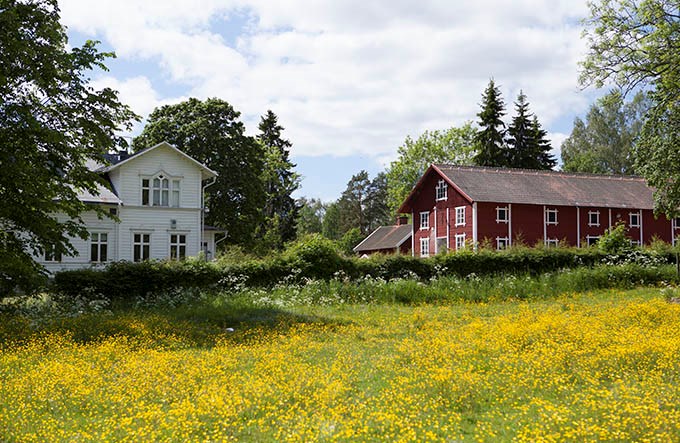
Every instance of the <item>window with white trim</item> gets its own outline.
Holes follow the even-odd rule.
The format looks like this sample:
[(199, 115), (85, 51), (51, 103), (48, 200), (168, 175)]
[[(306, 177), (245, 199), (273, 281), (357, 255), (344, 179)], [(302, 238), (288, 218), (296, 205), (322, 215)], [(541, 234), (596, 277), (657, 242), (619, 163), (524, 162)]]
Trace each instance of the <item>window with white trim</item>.
[(438, 201), (447, 199), (447, 183), (443, 180), (439, 180), (437, 185), (436, 188), (436, 200)]
[(588, 214), (588, 226), (600, 226), (600, 211), (589, 211)]
[(497, 250), (507, 249), (509, 245), (509, 238), (505, 237), (497, 237), (496, 239), (497, 243), (496, 248), (497, 246)]
[(547, 247), (558, 247), (559, 243), (558, 239), (554, 238), (548, 238), (545, 243)]
[(640, 240), (633, 240), (631, 238), (630, 242), (630, 245), (633, 247), (637, 247), (641, 246), (641, 244)]
[(182, 234), (170, 234), (170, 260), (180, 260), (186, 258), (186, 235)]
[(455, 226), (465, 226), (465, 211), (466, 207), (465, 206), (455, 207)]
[(632, 212), (630, 213), (629, 214), (629, 226), (632, 227), (640, 227), (640, 214), (637, 212)]
[(90, 262), (101, 263), (108, 261), (108, 233), (99, 233), (95, 232), (90, 234)]
[(429, 212), (425, 211), (427, 212), (420, 212), (420, 228), (421, 230), (430, 228), (429, 227)]
[(497, 207), (496, 210), (496, 222), (499, 223), (508, 223), (509, 221), (509, 211), (508, 207)]
[(421, 238), (420, 241), (420, 256), (423, 257), (428, 257), (429, 255), (429, 238)]
[(600, 238), (600, 236), (587, 236), (586, 238), (588, 247), (589, 246), (596, 246)]
[(142, 205), (147, 206), (179, 207), (180, 201), (180, 179), (170, 178), (161, 173), (151, 178), (141, 178)]
[(150, 239), (151, 235), (147, 233), (133, 233), (133, 261), (138, 262), (150, 259)]
[(62, 253), (56, 249), (56, 247), (52, 245), (47, 245), (45, 249), (44, 257), (44, 261), (47, 262), (61, 262), (62, 260)]
[(558, 223), (558, 210), (556, 209), (546, 209), (545, 220), (547, 225), (557, 225)]
[(461, 250), (465, 249), (465, 245), (466, 235), (464, 234), (456, 234), (455, 236), (455, 240), (456, 250)]

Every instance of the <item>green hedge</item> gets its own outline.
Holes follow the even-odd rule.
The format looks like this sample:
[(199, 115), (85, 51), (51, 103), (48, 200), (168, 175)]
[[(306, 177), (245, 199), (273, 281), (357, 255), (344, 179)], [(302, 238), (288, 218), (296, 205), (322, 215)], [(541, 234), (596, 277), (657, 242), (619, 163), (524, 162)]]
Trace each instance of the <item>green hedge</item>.
[(83, 295), (103, 296), (113, 299), (127, 299), (175, 289), (212, 287), (220, 289), (234, 289), (240, 287), (271, 287), (279, 283), (298, 283), (307, 280), (360, 279), (368, 276), (381, 279), (410, 278), (425, 280), (440, 276), (499, 275), (505, 274), (536, 275), (563, 269), (585, 266), (589, 267), (602, 263), (673, 263), (675, 258), (671, 251), (655, 252), (650, 250), (638, 251), (619, 256), (608, 255), (595, 248), (580, 249), (572, 248), (517, 248), (499, 252), (486, 250), (444, 254), (425, 259), (401, 255), (375, 256), (369, 259), (348, 258), (341, 255), (334, 243), (319, 236), (311, 236), (290, 246), (284, 253), (267, 259), (249, 259), (236, 262), (206, 262), (195, 259), (178, 262), (152, 262), (135, 263), (123, 262), (113, 263), (103, 270), (88, 269), (60, 272), (55, 275), (54, 291), (70, 296)]

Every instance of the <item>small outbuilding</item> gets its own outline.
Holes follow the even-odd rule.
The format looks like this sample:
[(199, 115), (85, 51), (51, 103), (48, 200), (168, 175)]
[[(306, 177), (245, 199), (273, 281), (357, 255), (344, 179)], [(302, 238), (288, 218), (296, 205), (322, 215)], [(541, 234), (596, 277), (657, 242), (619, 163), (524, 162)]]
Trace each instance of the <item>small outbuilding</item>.
[(376, 253), (393, 254), (411, 254), (412, 242), (411, 243), (412, 231), (412, 225), (407, 223), (407, 217), (401, 217), (398, 221), (398, 225), (379, 227), (353, 249), (357, 254), (363, 257)]

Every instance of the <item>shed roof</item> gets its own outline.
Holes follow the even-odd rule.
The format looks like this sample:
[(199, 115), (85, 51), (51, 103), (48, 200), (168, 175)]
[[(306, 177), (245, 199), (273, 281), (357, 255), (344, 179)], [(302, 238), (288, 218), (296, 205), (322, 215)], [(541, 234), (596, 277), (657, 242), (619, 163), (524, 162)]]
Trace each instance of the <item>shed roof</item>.
[(411, 237), (412, 225), (408, 224), (404, 225), (386, 226), (379, 227), (353, 249), (356, 252), (363, 252), (387, 249), (393, 249), (400, 246)]
[[(471, 201), (545, 205), (649, 209), (653, 209), (653, 188), (649, 187), (643, 178), (635, 176), (569, 173), (552, 171), (464, 166), (441, 164), (433, 164), (423, 177), (433, 172), (439, 174)], [(399, 212), (410, 212), (410, 202), (417, 192), (418, 187), (422, 185), (422, 179), (401, 207)]]

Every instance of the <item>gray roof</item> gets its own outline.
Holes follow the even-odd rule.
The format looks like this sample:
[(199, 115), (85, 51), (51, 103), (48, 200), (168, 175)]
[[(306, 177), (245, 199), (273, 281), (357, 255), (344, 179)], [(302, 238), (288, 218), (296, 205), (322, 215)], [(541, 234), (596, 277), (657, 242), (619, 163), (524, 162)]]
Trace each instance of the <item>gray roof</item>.
[[(118, 196), (112, 191), (113, 187), (109, 184), (110, 189), (100, 184), (97, 184), (97, 196), (88, 191), (83, 189), (78, 189), (78, 199), (84, 202), (91, 203), (118, 204), (122, 203)], [(101, 163), (91, 159), (86, 161), (86, 167), (93, 172), (102, 167)]]
[(586, 206), (620, 208), (653, 209), (653, 188), (649, 187), (643, 178), (632, 176), (621, 176), (594, 174), (582, 174), (547, 171), (460, 166), (437, 164), (432, 166), (473, 201), (564, 206)]
[(384, 226), (379, 227), (374, 231), (365, 239), (354, 248), (354, 252), (362, 252), (396, 248), (402, 245), (411, 235), (413, 225), (407, 224), (406, 225)]

